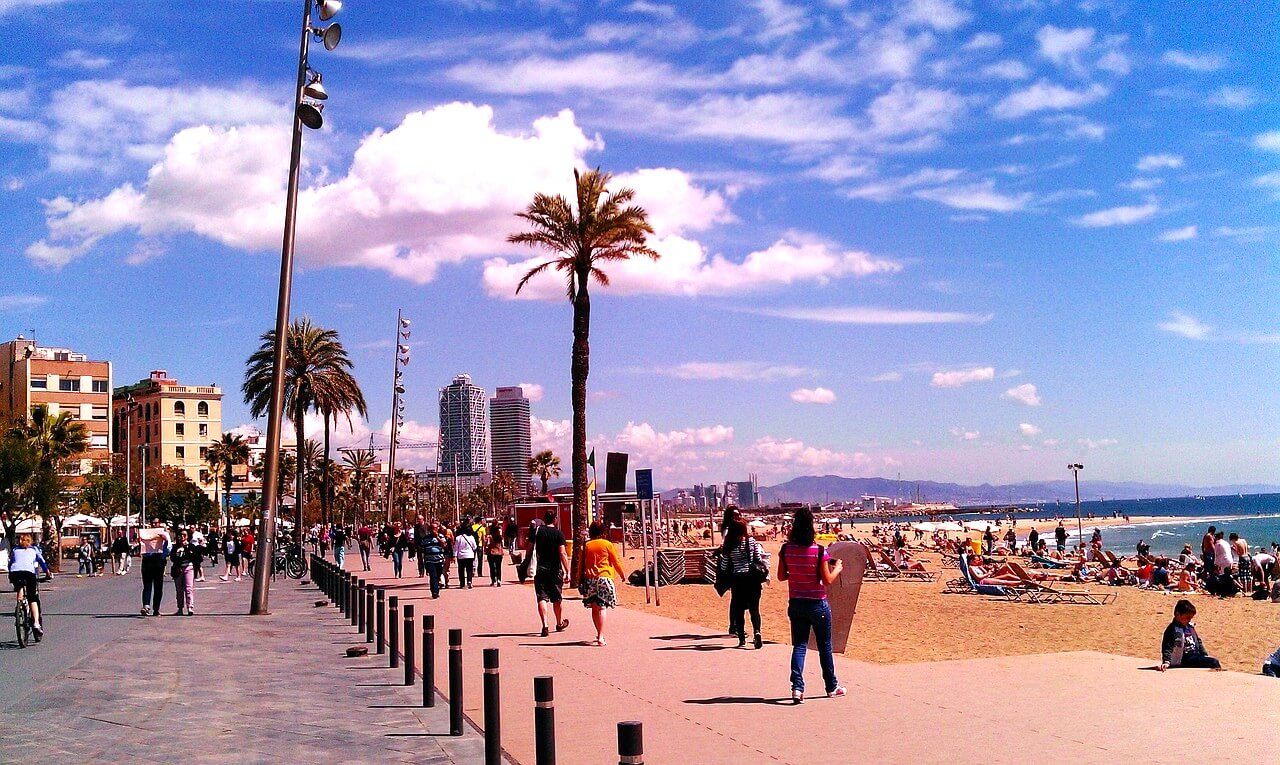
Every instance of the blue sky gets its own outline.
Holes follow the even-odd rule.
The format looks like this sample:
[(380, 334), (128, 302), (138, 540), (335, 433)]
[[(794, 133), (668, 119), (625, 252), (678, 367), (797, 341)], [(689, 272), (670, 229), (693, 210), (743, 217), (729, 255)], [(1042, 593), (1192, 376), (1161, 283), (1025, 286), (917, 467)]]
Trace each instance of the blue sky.
[[(339, 18), (346, 34), (337, 52), (311, 52), (330, 94), (323, 131), (307, 133), (294, 309), (341, 331), (372, 407), (349, 440), (386, 426), (395, 308), (415, 320), (407, 402), (411, 437), (433, 437), (436, 389), (464, 370), (482, 386), (529, 385), (538, 443), (567, 454), (569, 307), (555, 278), (531, 283), (528, 298), (513, 299), (513, 284), (537, 256), (503, 242), (534, 191), (566, 192), (573, 167), (603, 166), (652, 213), (660, 262), (615, 267), (613, 287), (594, 292), (590, 432), (598, 448), (629, 451), (667, 486), (759, 476), (764, 484), (811, 472), (993, 482), (1064, 477), (1067, 461), (1083, 461), (1088, 477), (1193, 483), (1280, 482), (1280, 317), (1277, 312), (1280, 170), (1275, 4), (1164, 3), (907, 0), (886, 3), (820, 2), (347, 2)], [(237, 393), (245, 359), (273, 318), (300, 3), (254, 2), (222, 7), (127, 1), (110, 6), (59, 0), (0, 0), (0, 18), (15, 41), (0, 68), (0, 214), (4, 231), (0, 318), (6, 337), (25, 332), (114, 361), (119, 383), (161, 367), (185, 381), (223, 385), (227, 427), (248, 419)]]

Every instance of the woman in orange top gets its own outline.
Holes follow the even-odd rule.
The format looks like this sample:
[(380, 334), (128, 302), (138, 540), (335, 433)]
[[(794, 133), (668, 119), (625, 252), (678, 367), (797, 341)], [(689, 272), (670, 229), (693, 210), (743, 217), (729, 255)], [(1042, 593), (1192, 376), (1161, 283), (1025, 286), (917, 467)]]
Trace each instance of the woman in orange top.
[(597, 631), (596, 646), (606, 645), (604, 634), (605, 622), (605, 609), (616, 607), (617, 597), (613, 580), (622, 576), (622, 568), (614, 544), (604, 538), (605, 529), (601, 523), (593, 522), (589, 528), (590, 539), (583, 548), (583, 572), (580, 591), (583, 596), (583, 604), (591, 609), (593, 622)]

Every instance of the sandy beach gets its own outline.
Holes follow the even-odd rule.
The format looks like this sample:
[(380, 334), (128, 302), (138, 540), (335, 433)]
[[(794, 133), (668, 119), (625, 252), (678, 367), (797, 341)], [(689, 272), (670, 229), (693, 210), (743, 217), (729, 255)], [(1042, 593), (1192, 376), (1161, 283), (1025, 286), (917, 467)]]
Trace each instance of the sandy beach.
[[(1085, 588), (1118, 595), (1114, 602), (1104, 606), (1027, 604), (971, 595), (952, 595), (943, 593), (944, 580), (959, 575), (955, 569), (941, 569), (937, 557), (925, 554), (923, 560), (940, 575), (935, 583), (869, 581), (864, 583), (854, 623), (854, 637), (845, 655), (865, 661), (889, 664), (1086, 650), (1149, 658), (1158, 664), (1160, 639), (1178, 597), (1158, 592), (1093, 584)], [(1229, 669), (1257, 674), (1264, 658), (1280, 645), (1280, 605), (1240, 598), (1225, 600), (1206, 595), (1192, 595), (1199, 610), (1196, 622), (1208, 649)], [(711, 585), (688, 584), (662, 588), (662, 607), (644, 605), (644, 588), (623, 586), (619, 596), (623, 607), (652, 611), (718, 630), (727, 626), (728, 596), (718, 597)], [(782, 643), (789, 641), (786, 583), (772, 582), (765, 587), (762, 602), (764, 639)], [(640, 567), (638, 556), (628, 555), (627, 570)], [(767, 549), (777, 550), (777, 542), (766, 543)]]

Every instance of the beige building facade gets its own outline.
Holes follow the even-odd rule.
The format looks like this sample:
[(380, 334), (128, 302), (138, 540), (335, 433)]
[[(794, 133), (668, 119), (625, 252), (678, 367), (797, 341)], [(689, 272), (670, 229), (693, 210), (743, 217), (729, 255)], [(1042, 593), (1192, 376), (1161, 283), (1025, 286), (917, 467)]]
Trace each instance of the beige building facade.
[(113, 433), (111, 410), (112, 367), (110, 362), (91, 360), (87, 355), (68, 348), (45, 346), (21, 336), (0, 346), (0, 425), (7, 428), (28, 417), (33, 408), (41, 404), (47, 405), (51, 414), (67, 412), (86, 427), (90, 447), (75, 461), (69, 462), (64, 472), (74, 477), (109, 468)]
[(168, 376), (166, 370), (154, 370), (149, 377), (133, 385), (116, 388), (112, 396), (113, 420), (117, 429), (114, 450), (122, 454), (129, 452), (133, 470), (140, 470), (144, 457), (147, 465), (161, 465), (179, 468), (211, 498), (215, 496), (217, 478), (208, 467), (206, 460), (209, 447), (221, 437), (221, 389), (216, 386), (187, 386)]

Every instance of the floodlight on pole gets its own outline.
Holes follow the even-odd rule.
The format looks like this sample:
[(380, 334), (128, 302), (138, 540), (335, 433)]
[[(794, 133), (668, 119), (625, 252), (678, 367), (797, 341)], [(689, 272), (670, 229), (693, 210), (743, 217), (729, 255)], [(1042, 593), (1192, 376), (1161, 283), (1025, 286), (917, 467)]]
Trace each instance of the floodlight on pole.
[[(322, 42), (327, 51), (336, 48), (341, 38), (342, 28), (336, 23), (321, 28), (313, 25), (312, 13), (317, 9), (321, 21), (327, 21), (340, 11), (342, 3), (338, 0), (304, 0), (294, 102), (295, 106), (281, 255), (280, 271), (273, 341), (272, 370), (263, 474), (263, 503), (255, 556), (260, 563), (255, 569), (250, 614), (257, 615), (269, 614), (269, 590), (276, 544), (277, 517), (280, 495), (280, 452), (290, 311), (303, 128), (318, 129), (323, 126), (323, 102), (328, 96), (319, 73), (308, 66), (309, 43), (313, 37)], [(302, 504), (300, 496), (295, 498), (296, 520), (294, 529), (301, 554)], [(302, 481), (302, 469), (298, 465), (298, 480)]]

